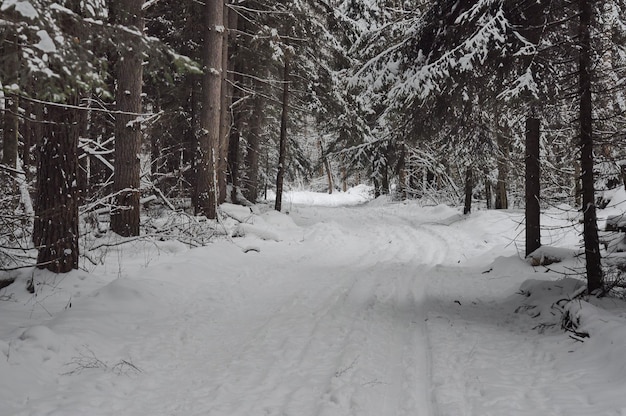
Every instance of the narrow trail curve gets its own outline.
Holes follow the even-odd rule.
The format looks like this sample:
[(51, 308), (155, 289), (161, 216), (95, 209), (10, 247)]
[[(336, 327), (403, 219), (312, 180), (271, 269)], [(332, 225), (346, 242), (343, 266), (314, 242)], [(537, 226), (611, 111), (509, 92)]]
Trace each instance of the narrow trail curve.
[(434, 416), (430, 388), (430, 355), (426, 330), (424, 303), (425, 271), (442, 260), (447, 251), (446, 242), (429, 231), (401, 217), (391, 219), (380, 210), (361, 208), (334, 208), (332, 212), (302, 210), (296, 219), (305, 229), (304, 239), (292, 245), (266, 245), (253, 263), (246, 263), (247, 270), (227, 259), (213, 267), (222, 271), (221, 284), (229, 286), (227, 292), (239, 291), (231, 299), (215, 300), (215, 286), (193, 277), (195, 265), (187, 264), (188, 283), (184, 299), (162, 325), (178, 328), (179, 336), (155, 340), (155, 345), (136, 345), (136, 351), (150, 349), (153, 356), (163, 355), (164, 367), (158, 371), (164, 385), (145, 384), (149, 392), (139, 386), (133, 394), (154, 396), (152, 409), (141, 409), (155, 415), (271, 415), (282, 416), (397, 415)]

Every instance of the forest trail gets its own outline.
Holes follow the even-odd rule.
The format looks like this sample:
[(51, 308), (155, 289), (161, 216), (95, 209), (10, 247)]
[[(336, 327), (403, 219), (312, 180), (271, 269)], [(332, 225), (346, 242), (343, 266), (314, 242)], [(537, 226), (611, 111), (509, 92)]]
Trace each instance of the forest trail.
[[(169, 242), (157, 246), (162, 253), (154, 257), (138, 249), (135, 256), (127, 246), (108, 256), (121, 264), (107, 263), (107, 274), (74, 273), (41, 287), (51, 293), (39, 301), (48, 310), (57, 307), (52, 319), (34, 305), (29, 323), (5, 334), (0, 347), (7, 361), (0, 360), (0, 370), (9, 376), (0, 379), (0, 390), (20, 393), (0, 396), (0, 414), (26, 416), (54, 415), (257, 416), (472, 416), (589, 414), (597, 404), (584, 393), (585, 375), (557, 360), (570, 341), (561, 333), (538, 335), (527, 315), (514, 313), (509, 299), (533, 270), (517, 257), (510, 243), (518, 225), (516, 213), (484, 212), (468, 218), (449, 207), (424, 207), (376, 202), (361, 206), (332, 208), (291, 206), (288, 217), (270, 210), (248, 224), (256, 233), (189, 251)], [(4, 304), (7, 320), (22, 316), (23, 305)], [(38, 388), (28, 389), (36, 379)]]
[[(248, 253), (255, 258), (248, 263), (214, 265), (223, 275), (221, 281), (229, 298), (219, 298), (215, 286), (203, 284), (202, 273), (211, 273), (211, 269), (195, 270), (190, 265), (180, 278), (188, 279), (185, 298), (167, 319), (181, 333), (134, 346), (135, 356), (151, 350), (152, 361), (167, 363), (154, 378), (161, 386), (150, 384), (150, 391), (135, 391), (137, 395), (153, 394), (153, 400), (137, 400), (138, 408), (128, 414), (144, 413), (169, 415), (274, 415), (278, 416), (393, 415), (433, 416), (430, 390), (430, 365), (424, 304), (425, 271), (442, 261), (447, 251), (447, 242), (428, 229), (411, 226), (404, 217), (388, 217), (383, 209), (334, 208), (330, 214), (325, 209), (303, 210), (296, 222), (306, 226), (302, 237), (288, 244), (263, 245), (260, 253)], [(146, 410), (145, 402), (155, 405)], [(160, 332), (146, 329), (146, 334)]]

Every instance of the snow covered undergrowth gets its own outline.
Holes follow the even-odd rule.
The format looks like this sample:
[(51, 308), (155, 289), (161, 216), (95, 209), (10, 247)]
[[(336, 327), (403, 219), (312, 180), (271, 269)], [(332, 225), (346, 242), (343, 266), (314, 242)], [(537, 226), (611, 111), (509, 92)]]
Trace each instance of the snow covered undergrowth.
[[(329, 415), (418, 415), (422, 416), (497, 415), (626, 415), (626, 399), (622, 394), (626, 369), (626, 307), (616, 299), (564, 302), (579, 291), (580, 281), (560, 274), (580, 270), (582, 263), (575, 255), (549, 267), (534, 267), (519, 257), (521, 212), (479, 211), (466, 218), (456, 209), (380, 200), (357, 206), (344, 206), (354, 197), (340, 193), (320, 205), (290, 205), (288, 216), (257, 205), (251, 209), (226, 205), (223, 225), (233, 236), (193, 250), (178, 242), (138, 241), (110, 248), (103, 265), (61, 276), (30, 270), (21, 272), (16, 282), (0, 292), (0, 415)], [(575, 224), (575, 215), (565, 210), (553, 210), (544, 214), (544, 243), (574, 250), (580, 242), (575, 230), (561, 226)], [(576, 333), (561, 330), (562, 304)], [(291, 200), (321, 201), (315, 195), (295, 194)], [(26, 291), (26, 280), (36, 278), (35, 296)]]

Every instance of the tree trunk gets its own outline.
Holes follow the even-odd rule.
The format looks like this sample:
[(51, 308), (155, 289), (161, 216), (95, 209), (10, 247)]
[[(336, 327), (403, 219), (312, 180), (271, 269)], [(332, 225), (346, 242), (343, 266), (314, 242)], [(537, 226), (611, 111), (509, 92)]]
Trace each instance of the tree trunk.
[(496, 188), (495, 209), (508, 209), (507, 185), (508, 177), (509, 146), (507, 138), (503, 134), (497, 133), (497, 142), (499, 150), (497, 161), (498, 175)]
[[(137, 114), (141, 112), (141, 102), (143, 67), (143, 59), (141, 39), (130, 33), (123, 48), (119, 48), (120, 54), (115, 64), (116, 92), (116, 110), (130, 114), (117, 113), (115, 117), (115, 145), (114, 178), (113, 190), (116, 196), (114, 209), (111, 214), (111, 230), (122, 236), (138, 236), (140, 231), (140, 162), (139, 158), (142, 137), (141, 124), (137, 119)], [(117, 20), (113, 23), (131, 28), (141, 33), (143, 29), (142, 7), (143, 0), (121, 0), (115, 2)]]
[[(237, 13), (230, 13), (227, 4), (229, 0), (223, 0), (223, 25), (225, 29), (223, 33), (222, 52), (222, 79), (220, 103), (221, 110), (220, 119), (220, 129), (219, 158), (217, 174), (218, 188), (218, 204), (225, 203), (227, 195), (227, 177), (229, 148), (229, 133), (231, 126), (230, 108), (232, 93), (232, 83), (233, 79), (232, 72), (233, 68), (229, 66), (229, 56), (228, 33), (231, 26), (230, 16), (237, 16)], [(228, 68), (231, 70), (229, 74)], [(236, 24), (236, 21), (231, 23)]]
[(36, 213), (33, 235), (33, 241), (38, 250), (37, 264), (39, 268), (44, 268), (56, 273), (65, 273), (77, 268), (79, 255), (78, 240), (78, 201), (77, 170), (78, 166), (77, 153), (79, 132), (77, 122), (76, 110), (51, 105), (46, 108), (46, 122), (42, 130), (43, 138), (41, 145), (37, 176), (38, 191), (36, 199)]
[(251, 203), (256, 203), (259, 193), (259, 155), (261, 132), (263, 117), (263, 100), (260, 95), (256, 94), (253, 99), (253, 107), (250, 122), (249, 132), (247, 140), (246, 163), (247, 173), (246, 171), (247, 180), (247, 184), (245, 188), (245, 196)]
[(580, 0), (579, 55), (580, 126), (581, 170), (584, 223), (583, 233), (586, 259), (587, 285), (588, 292), (591, 293), (602, 288), (603, 284), (603, 277), (597, 225), (595, 198), (593, 143), (592, 101), (591, 84), (591, 49), (590, 28), (593, 11), (591, 0)]
[(407, 151), (405, 142), (399, 143), (400, 147), (400, 151), (397, 169), (398, 173), (398, 194), (401, 200), (405, 200), (408, 198), (408, 194), (407, 187), (408, 189), (407, 179), (406, 156)]
[(493, 205), (492, 196), (492, 184), (489, 178), (489, 173), (487, 169), (485, 169), (485, 180), (484, 178), (485, 193), (486, 205), (487, 209), (492, 209)]
[(181, 169), (187, 160), (191, 168), (190, 172), (187, 176), (191, 192), (191, 201), (194, 208), (198, 206), (197, 195), (197, 173), (198, 169), (197, 150), (199, 147), (199, 138), (196, 133), (200, 131), (199, 112), (199, 103), (197, 90), (198, 84), (202, 83), (198, 82), (197, 75), (191, 75), (188, 77), (189, 87), (188, 93), (190, 112), (190, 121), (189, 126), (185, 131), (183, 135), (184, 144), (183, 155), (183, 160), (178, 162), (177, 166)]
[[(241, 133), (243, 122), (243, 115), (242, 104), (238, 101), (243, 97), (240, 88), (243, 82), (242, 70), (240, 60), (236, 62), (230, 59), (229, 64), (230, 73), (229, 78), (232, 82), (232, 86), (230, 90), (232, 96), (231, 105), (232, 122), (230, 134), (228, 136), (228, 175), (229, 181), (232, 187), (231, 194), (231, 203), (238, 203), (240, 156), (240, 145)], [(233, 12), (229, 14), (229, 27), (235, 30), (239, 29), (238, 13)], [(232, 53), (238, 53), (236, 39), (233, 35), (231, 42), (234, 46)]]
[(217, 168), (219, 156), (221, 108), (222, 78), (223, 14), (223, 0), (206, 0), (204, 11), (204, 26), (203, 59), (204, 72), (202, 86), (202, 107), (200, 121), (200, 131), (196, 153), (196, 200), (195, 213), (211, 219), (217, 218), (218, 189), (217, 184)]
[(383, 161), (381, 176), (381, 193), (384, 195), (389, 195), (390, 191), (389, 180), (389, 174), (388, 169), (387, 154), (384, 163)]
[(464, 211), (464, 215), (471, 213), (472, 198), (473, 190), (473, 173), (471, 165), (466, 166), (465, 185), (465, 192)]
[(276, 186), (276, 193), (275, 210), (281, 211), (282, 207), (282, 197), (284, 180), (287, 146), (287, 134), (288, 112), (289, 86), (289, 79), (290, 75), (289, 70), (289, 58), (286, 51), (285, 54), (284, 60), (283, 79), (282, 109), (281, 120), (280, 135), (279, 158)]
[(540, 119), (529, 117), (526, 121), (526, 153), (525, 157), (526, 165), (525, 192), (525, 198), (526, 240), (525, 247), (527, 256), (537, 249), (541, 246), (540, 225), (540, 165), (539, 161), (540, 145)]
[(318, 141), (318, 145), (321, 159), (323, 163), (323, 167), (326, 174), (328, 187), (328, 193), (331, 194), (333, 193), (334, 184), (333, 183), (333, 178), (330, 163), (324, 152), (323, 143), (321, 137)]

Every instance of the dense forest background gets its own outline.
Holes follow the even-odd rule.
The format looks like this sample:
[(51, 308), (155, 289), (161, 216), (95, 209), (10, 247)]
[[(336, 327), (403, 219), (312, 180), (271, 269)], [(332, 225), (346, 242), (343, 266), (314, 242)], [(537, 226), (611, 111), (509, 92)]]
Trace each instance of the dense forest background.
[[(332, 192), (369, 182), (377, 195), (388, 194), (398, 199), (420, 198), (429, 203), (465, 204), (466, 213), (476, 200), (490, 209), (527, 208), (527, 252), (541, 241), (531, 233), (540, 226), (532, 212), (562, 204), (582, 208), (589, 291), (597, 290), (603, 281), (595, 207), (603, 202), (601, 191), (626, 184), (625, 123), (626, 5), (623, 1), (397, 0), (217, 0), (170, 2), (155, 0), (4, 0), (0, 8), (0, 88), (2, 146), (0, 218), (0, 270), (36, 265), (61, 273), (77, 268), (79, 255), (103, 233), (112, 232), (128, 238), (144, 235), (183, 238), (191, 244), (204, 244), (218, 229), (219, 205), (226, 202), (248, 205), (275, 195), (275, 209), (280, 210), (285, 186)], [(156, 227), (154, 216), (168, 217)]]

